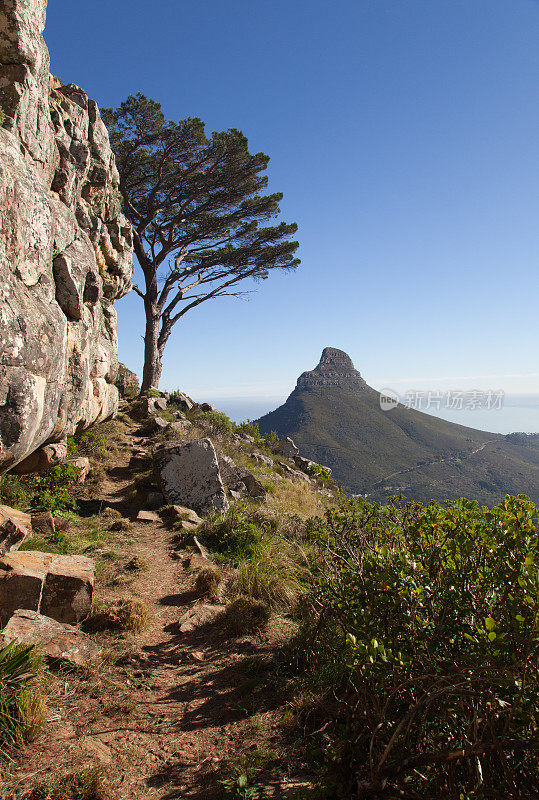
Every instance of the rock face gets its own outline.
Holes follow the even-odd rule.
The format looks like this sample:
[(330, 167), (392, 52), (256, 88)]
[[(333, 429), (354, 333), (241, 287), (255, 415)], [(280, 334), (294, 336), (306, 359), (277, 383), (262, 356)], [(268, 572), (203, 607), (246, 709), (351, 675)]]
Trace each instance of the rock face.
[(0, 620), (4, 625), (16, 609), (21, 609), (39, 612), (60, 622), (76, 623), (84, 619), (91, 609), (95, 572), (95, 568), (93, 560), (83, 556), (66, 556), (32, 551), (5, 554), (0, 560)]
[(193, 509), (200, 514), (205, 514), (213, 511), (226, 512), (229, 506), (219, 468), (217, 456), (211, 439), (205, 438), (184, 444), (176, 442), (169, 443), (156, 448), (153, 455), (160, 487), (168, 503), (186, 506)]
[(130, 399), (136, 396), (140, 393), (140, 387), (137, 375), (126, 367), (123, 363), (119, 362), (118, 367), (118, 373), (116, 381), (116, 387), (117, 387), (121, 397)]
[(352, 360), (344, 351), (327, 346), (323, 351), (320, 361), (315, 369), (302, 373), (297, 382), (297, 389), (307, 389), (322, 386), (337, 386), (349, 389), (360, 389), (368, 386), (354, 366)]
[(76, 85), (61, 87), (49, 75), (49, 55), (42, 37), (47, 0), (11, 0), (0, 5), (0, 105), (5, 115), (0, 128), (0, 472), (16, 467), (22, 472), (44, 468), (66, 457), (66, 437), (114, 414), (118, 405), (116, 316), (112, 302), (130, 290), (132, 271), (132, 230), (119, 208), (118, 176), (106, 129), (96, 104)]

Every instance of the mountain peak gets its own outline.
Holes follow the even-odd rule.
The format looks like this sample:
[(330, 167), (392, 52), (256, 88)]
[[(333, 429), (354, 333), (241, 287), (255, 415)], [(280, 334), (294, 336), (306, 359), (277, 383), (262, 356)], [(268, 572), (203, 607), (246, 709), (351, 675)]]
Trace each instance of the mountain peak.
[(323, 351), (319, 362), (315, 369), (302, 373), (297, 382), (297, 389), (303, 389), (321, 386), (340, 386), (344, 388), (364, 388), (366, 384), (359, 372), (355, 369), (351, 358), (343, 351), (336, 348), (326, 347)]

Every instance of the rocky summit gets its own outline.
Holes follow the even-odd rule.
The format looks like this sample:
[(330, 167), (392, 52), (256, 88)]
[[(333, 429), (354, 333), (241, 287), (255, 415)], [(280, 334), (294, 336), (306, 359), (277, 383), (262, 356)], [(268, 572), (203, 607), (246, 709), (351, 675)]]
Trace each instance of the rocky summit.
[(306, 389), (321, 386), (338, 386), (342, 388), (361, 389), (367, 385), (359, 373), (354, 367), (352, 360), (344, 351), (327, 346), (323, 351), (319, 364), (313, 370), (304, 372), (297, 380), (297, 389)]
[(45, 22), (46, 0), (14, 0), (0, 4), (0, 211), (2, 222), (0, 229), (0, 472), (15, 467), (23, 473), (54, 464), (66, 456), (66, 437), (112, 415), (118, 406), (116, 314), (112, 303), (131, 288), (132, 264), (132, 228), (120, 211), (118, 188), (119, 178), (107, 132), (96, 103), (74, 84), (64, 86), (49, 73), (49, 54), (42, 35)]
[(421, 501), (455, 499), (465, 495), (486, 504), (498, 503), (507, 493), (524, 493), (537, 500), (539, 481), (539, 448), (536, 437), (525, 437), (522, 441), (513, 435), (503, 436), (447, 422), (437, 417), (398, 405), (390, 410), (382, 410), (379, 393), (366, 383), (344, 351), (328, 347), (323, 350), (319, 365), (299, 377), (295, 388), (284, 404), (258, 421), (262, 434), (274, 430), (282, 437), (291, 437), (304, 455), (316, 462), (330, 466), (336, 479), (346, 490), (381, 501), (394, 494), (403, 493), (408, 499)]

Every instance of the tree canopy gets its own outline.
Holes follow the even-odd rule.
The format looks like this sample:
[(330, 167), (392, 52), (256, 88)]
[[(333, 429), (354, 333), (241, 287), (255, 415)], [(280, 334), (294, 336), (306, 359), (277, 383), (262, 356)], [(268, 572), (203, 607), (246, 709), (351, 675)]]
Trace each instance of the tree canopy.
[(146, 317), (145, 360), (142, 389), (158, 385), (164, 348), (173, 327), (185, 314), (207, 300), (226, 295), (238, 296), (243, 293), (237, 285), (249, 279), (259, 280), (267, 278), (270, 270), (294, 270), (300, 262), (295, 256), (299, 243), (291, 239), (298, 226), (280, 221), (272, 225), (267, 223), (279, 216), (282, 193), (262, 194), (268, 183), (265, 173), (270, 157), (263, 153), (249, 154), (247, 139), (240, 130), (231, 129), (206, 135), (203, 122), (197, 117), (174, 122), (166, 120), (159, 103), (140, 94), (128, 97), (116, 110), (104, 109), (102, 113), (108, 129), (120, 176), (119, 188), (124, 211), (134, 228), (134, 249), (145, 279), (145, 288), (133, 287), (144, 301)]

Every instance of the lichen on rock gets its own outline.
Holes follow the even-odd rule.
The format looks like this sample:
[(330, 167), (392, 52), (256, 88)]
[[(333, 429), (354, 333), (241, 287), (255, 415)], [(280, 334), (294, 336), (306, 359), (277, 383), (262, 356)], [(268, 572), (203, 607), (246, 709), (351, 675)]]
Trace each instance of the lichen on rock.
[(112, 303), (130, 290), (132, 273), (132, 229), (120, 210), (117, 171), (107, 132), (96, 105), (77, 85), (59, 86), (49, 75), (49, 56), (42, 34), (47, 0), (11, 0), (0, 7), (0, 104), (4, 117), (0, 132), (0, 473), (16, 466), (19, 472), (41, 469), (62, 459), (66, 437), (114, 414), (118, 407), (116, 314)]

